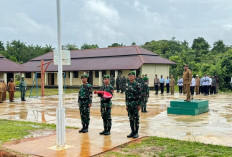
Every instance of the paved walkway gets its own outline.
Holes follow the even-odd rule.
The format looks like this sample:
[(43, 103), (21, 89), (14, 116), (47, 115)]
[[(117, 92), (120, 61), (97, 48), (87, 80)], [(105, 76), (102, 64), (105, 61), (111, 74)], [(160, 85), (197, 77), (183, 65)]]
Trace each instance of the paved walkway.
[[(184, 95), (175, 94), (174, 97), (165, 93), (164, 95), (154, 95), (154, 91), (151, 92), (148, 104), (148, 113), (140, 113), (140, 135), (149, 136), (153, 136), (168, 137), (176, 139), (194, 141), (210, 144), (217, 144), (229, 146), (232, 146), (232, 141), (230, 137), (232, 137), (232, 95), (228, 95), (224, 94), (208, 96), (196, 96), (195, 99), (208, 99), (209, 101), (210, 112), (196, 116), (167, 115), (166, 108), (169, 104), (171, 100), (184, 99)], [(129, 141), (125, 136), (130, 132), (129, 123), (126, 110), (125, 108), (124, 95), (115, 93), (113, 100), (112, 117), (113, 124), (111, 136), (105, 137), (98, 134), (99, 131), (103, 128), (100, 113), (99, 98), (94, 95), (93, 102), (93, 106), (91, 109), (91, 116), (90, 133), (87, 135), (78, 134), (77, 131), (71, 131), (67, 133), (67, 145), (75, 146), (64, 151), (67, 155), (70, 152), (75, 152), (78, 157), (82, 151), (90, 149), (85, 153), (92, 155)], [(58, 96), (51, 96), (37, 99), (30, 99), (28, 98), (26, 102), (21, 102), (17, 99), (15, 103), (5, 103), (0, 105), (0, 118), (38, 122), (49, 123), (55, 123), (56, 117), (56, 108), (58, 101)], [(27, 149), (30, 153), (35, 151), (36, 145), (41, 145), (42, 148), (48, 151), (42, 151), (43, 152), (48, 152), (49, 155), (59, 156), (59, 151), (55, 151), (48, 148), (55, 145), (55, 136), (51, 136), (47, 139), (41, 139), (29, 142), (22, 143), (8, 147), (22, 152)], [(77, 94), (70, 94), (65, 96), (66, 119), (67, 125), (72, 126), (81, 127), (79, 111), (77, 104)], [(85, 146), (81, 145), (84, 143), (90, 143)], [(110, 138), (111, 144), (107, 144)], [(37, 147), (37, 154), (40, 151)], [(32, 148), (24, 146), (24, 144)], [(43, 140), (48, 142), (42, 142)]]

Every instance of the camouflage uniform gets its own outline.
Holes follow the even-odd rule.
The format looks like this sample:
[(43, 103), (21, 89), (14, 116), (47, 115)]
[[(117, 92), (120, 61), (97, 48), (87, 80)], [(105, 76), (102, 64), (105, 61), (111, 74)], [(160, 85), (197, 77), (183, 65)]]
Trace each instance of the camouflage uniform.
[[(104, 131), (99, 134), (105, 134), (106, 132), (110, 133), (111, 128), (112, 124), (111, 113), (111, 106), (112, 104), (111, 99), (105, 98), (102, 97), (103, 96), (99, 94), (98, 96), (101, 97), (101, 114), (103, 120), (104, 130)], [(100, 87), (100, 91), (106, 91), (113, 95), (114, 88), (110, 85), (104, 85)]]
[(25, 95), (27, 86), (25, 80), (24, 82), (24, 78), (21, 79), (23, 80), (21, 80), (19, 85), (19, 89), (21, 93), (21, 101), (27, 101), (25, 99)]
[(116, 87), (118, 93), (120, 89), (120, 78), (121, 77), (117, 76), (116, 81)]
[(115, 85), (115, 79), (116, 78), (112, 77), (110, 79), (110, 84), (113, 88)]
[(79, 107), (81, 119), (83, 128), (82, 131), (87, 129), (88, 131), (88, 128), (90, 120), (90, 108), (89, 104), (92, 104), (92, 86), (88, 83), (86, 84), (81, 85), (78, 98)]
[(119, 82), (119, 84), (121, 92), (122, 94), (125, 90), (126, 83), (126, 79), (123, 75), (123, 77), (120, 77)]
[[(127, 111), (128, 111), (128, 115), (130, 122), (131, 131), (132, 131), (130, 135), (128, 135), (128, 137), (132, 137), (137, 138), (138, 137), (139, 123), (139, 110), (138, 108), (141, 104), (141, 88), (140, 84), (135, 81), (132, 83), (133, 82), (128, 82), (126, 86), (126, 92), (125, 92)], [(137, 137), (136, 136), (137, 134)]]
[(142, 112), (147, 112), (146, 107), (147, 102), (149, 97), (149, 88), (147, 83), (147, 79), (145, 79), (146, 77), (144, 78), (144, 82), (141, 83), (141, 89), (142, 101), (141, 102)]

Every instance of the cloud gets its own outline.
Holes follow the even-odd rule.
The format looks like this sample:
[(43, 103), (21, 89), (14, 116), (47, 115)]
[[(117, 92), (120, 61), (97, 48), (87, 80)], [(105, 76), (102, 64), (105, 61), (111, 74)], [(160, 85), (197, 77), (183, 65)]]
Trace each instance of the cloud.
[(2, 16), (1, 21), (2, 24), (0, 26), (0, 32), (3, 36), (3, 37), (9, 41), (14, 40), (12, 39), (21, 40), (29, 40), (34, 42), (34, 44), (48, 44), (50, 43), (49, 40), (45, 40), (48, 39), (55, 39), (55, 36), (56, 34), (53, 29), (52, 29), (48, 26), (44, 24), (40, 24), (35, 21), (35, 20), (30, 18), (27, 14), (23, 13), (20, 13), (16, 12), (18, 13), (5, 14)]

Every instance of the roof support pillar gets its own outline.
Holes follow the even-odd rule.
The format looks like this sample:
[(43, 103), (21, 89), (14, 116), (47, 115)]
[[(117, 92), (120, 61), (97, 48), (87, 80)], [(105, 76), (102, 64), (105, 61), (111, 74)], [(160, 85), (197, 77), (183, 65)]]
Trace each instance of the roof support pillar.
[(6, 84), (7, 84), (7, 73), (3, 73), (3, 79)]
[(115, 83), (118, 76), (118, 70), (115, 70), (115, 79), (114, 77), (115, 81)]
[(72, 86), (73, 82), (73, 72), (70, 72), (70, 86)]
[(99, 86), (103, 85), (102, 84), (102, 71), (99, 70)]
[(45, 79), (44, 77), (45, 81), (45, 85), (48, 85), (48, 74), (49, 73), (45, 72)]

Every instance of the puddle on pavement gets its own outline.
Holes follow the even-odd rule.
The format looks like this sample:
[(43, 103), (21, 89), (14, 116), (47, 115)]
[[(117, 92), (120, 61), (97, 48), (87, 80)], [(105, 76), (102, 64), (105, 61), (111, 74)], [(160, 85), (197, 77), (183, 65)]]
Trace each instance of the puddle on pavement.
[[(221, 94), (207, 97), (201, 95), (193, 97), (196, 99), (200, 99), (209, 100), (209, 104), (210, 112), (196, 116), (189, 116), (167, 115), (166, 109), (172, 100), (185, 99), (185, 95), (176, 94), (173, 96), (165, 94), (163, 95), (154, 95), (154, 91), (151, 91), (150, 97), (147, 106), (148, 113), (140, 113), (140, 132), (144, 135), (151, 135), (181, 139), (186, 139), (186, 136), (195, 136), (195, 140), (207, 143), (217, 143), (232, 146), (232, 141), (227, 138), (232, 136), (232, 116), (231, 112), (232, 108), (231, 101), (231, 96)], [(10, 103), (7, 101), (0, 105), (0, 118), (18, 120), (48, 123), (56, 123), (56, 109), (58, 101), (58, 95), (48, 96), (41, 98), (28, 98), (26, 102), (22, 102), (17, 98), (14, 103)], [(129, 131), (129, 122), (125, 105), (125, 94), (115, 93), (112, 100), (113, 104), (112, 109), (112, 124), (113, 122), (112, 131)], [(69, 94), (65, 95), (66, 121), (69, 126), (81, 127), (81, 123), (78, 105), (77, 104), (77, 94)], [(90, 129), (102, 129), (102, 121), (100, 111), (100, 99), (95, 94), (93, 97), (93, 103), (91, 109), (91, 114)], [(219, 134), (221, 138), (216, 138)], [(207, 139), (209, 136), (214, 138)]]

